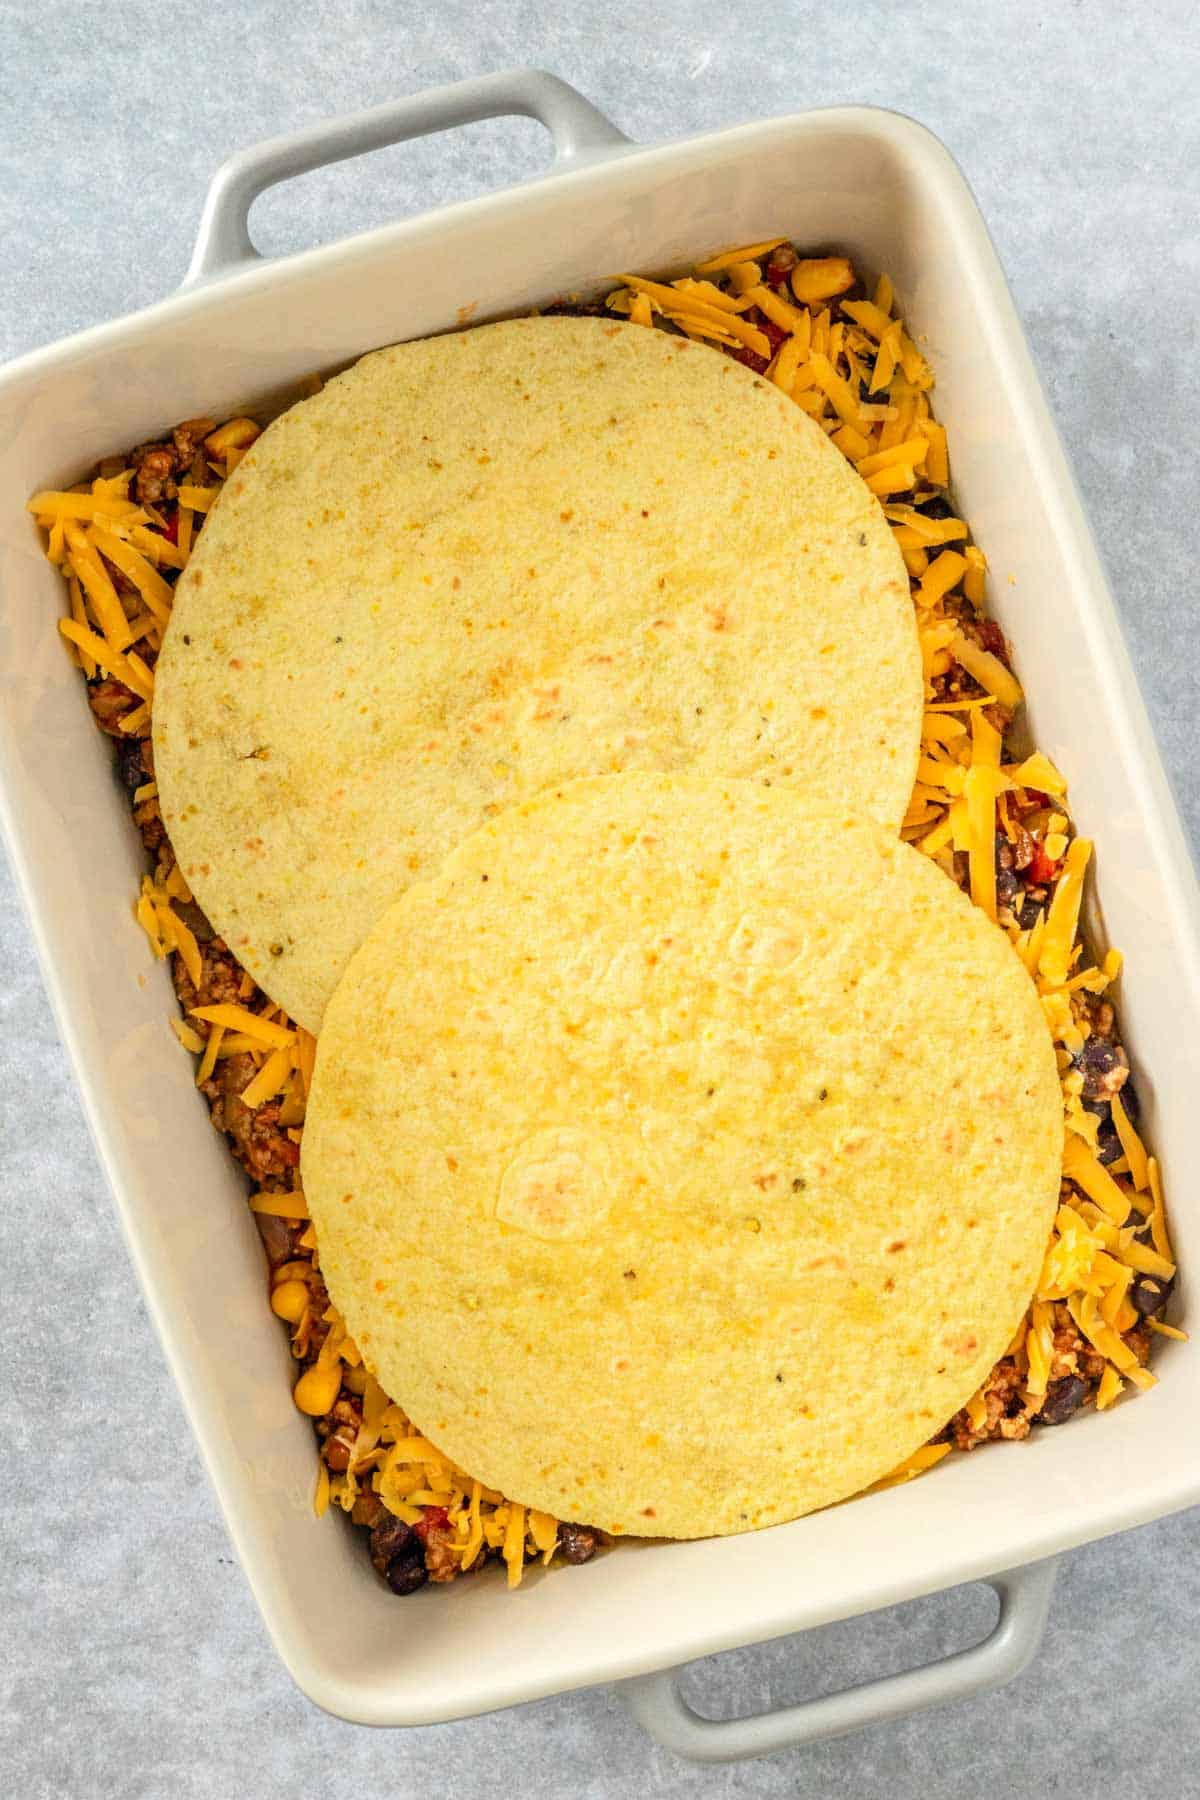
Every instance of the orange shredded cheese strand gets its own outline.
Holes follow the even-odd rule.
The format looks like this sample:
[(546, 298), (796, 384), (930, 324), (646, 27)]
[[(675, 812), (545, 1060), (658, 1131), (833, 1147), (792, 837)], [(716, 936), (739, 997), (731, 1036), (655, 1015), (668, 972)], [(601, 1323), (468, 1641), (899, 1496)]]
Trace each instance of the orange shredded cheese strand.
[(148, 672), (141, 665), (141, 671), (126, 657), (112, 650), (107, 643), (85, 627), (79, 625), (72, 619), (62, 618), (57, 622), (61, 634), (91, 657), (94, 662), (144, 700), (149, 701), (153, 693), (152, 677), (147, 685)]
[(261, 1106), (276, 1096), (284, 1086), (291, 1072), (292, 1064), (291, 1046), (275, 1049), (240, 1096), (243, 1105), (251, 1109)]
[(885, 392), (892, 383), (897, 365), (900, 330), (898, 321), (885, 332), (881, 340), (869, 386), (869, 393)]
[(627, 286), (655, 301), (666, 316), (684, 321), (689, 318), (719, 333), (734, 337), (759, 354), (769, 358), (771, 352), (770, 340), (760, 330), (746, 323), (735, 314), (712, 307), (668, 286), (636, 277), (621, 276)]
[(297, 1220), (307, 1220), (309, 1216), (306, 1202), (302, 1193), (298, 1189), (288, 1193), (257, 1192), (251, 1195), (249, 1202), (251, 1210), (261, 1214)]
[(772, 323), (792, 334), (799, 325), (802, 317), (801, 310), (783, 299), (766, 286), (759, 285), (748, 290), (743, 299), (755, 305)]
[(193, 1054), (201, 1055), (205, 1048), (205, 1040), (181, 1019), (173, 1015), (170, 1020), (171, 1027), (183, 1048)]
[[(898, 464), (877, 471), (866, 479), (866, 485), (876, 496), (883, 497), (890, 493), (907, 491), (914, 485), (915, 475), (911, 464)], [(910, 567), (910, 574), (920, 572)]]
[(858, 404), (847, 383), (836, 371), (826, 355), (814, 350), (810, 355), (809, 362), (816, 384), (828, 398), (841, 420), (855, 429), (861, 429)]
[(151, 561), (156, 564), (181, 570), (186, 560), (176, 545), (159, 533), (139, 525), (126, 527), (126, 522), (122, 522), (113, 529), (118, 530)]
[(886, 312), (872, 302), (864, 301), (843, 301), (841, 310), (863, 327), (877, 342), (881, 342), (888, 332), (896, 329), (896, 322), (892, 320)]
[(946, 487), (950, 480), (946, 431), (944, 427), (927, 416), (923, 422), (922, 430), (930, 443), (926, 460), (926, 472), (930, 481), (938, 486)]
[(265, 1019), (246, 1008), (231, 1002), (190, 1008), (192, 1015), (210, 1023), (223, 1025), (273, 1049), (281, 1049), (296, 1042), (296, 1030)]
[[(75, 624), (86, 630), (87, 623), (80, 583), (73, 571), (68, 578), (68, 588), (71, 616)], [(96, 674), (96, 664), (93, 658), (79, 646), (67, 638), (68, 642), (87, 679), (91, 680)]]
[(967, 564), (967, 568), (963, 579), (964, 596), (976, 606), (982, 606), (985, 598), (986, 559), (981, 551), (974, 545), (967, 545), (963, 553)]
[(172, 601), (172, 590), (148, 559), (129, 543), (97, 523), (90, 534), (92, 542), (114, 566), (134, 584), (148, 609), (160, 624), (168, 623)]
[(1134, 1277), (1134, 1270), (1127, 1264), (1117, 1266), (1117, 1273), (1105, 1290), (1100, 1302), (1100, 1314), (1105, 1323), (1117, 1329), (1121, 1329), (1118, 1320), (1123, 1311), (1123, 1304)]
[(1097, 1389), (1095, 1405), (1098, 1412), (1107, 1409), (1123, 1390), (1124, 1384), (1118, 1372), (1111, 1363), (1107, 1363)]
[(1133, 1240), (1122, 1251), (1125, 1260), (1138, 1272), (1169, 1279), (1176, 1273), (1176, 1265), (1171, 1258), (1148, 1245)]
[(924, 1446), (907, 1459), (888, 1475), (864, 1490), (869, 1494), (905, 1483), (925, 1473), (943, 1459), (953, 1447), (950, 1442), (942, 1442)]
[(203, 971), (201, 954), (196, 938), (184, 921), (179, 918), (166, 899), (155, 898), (155, 908), (163, 938), (180, 956), (194, 986), (199, 987)]
[(188, 483), (182, 483), (178, 489), (179, 504), (194, 512), (207, 513), (215, 503), (220, 491), (218, 487), (203, 487)]
[(297, 1027), (297, 1063), (302, 1079), (305, 1097), (310, 1093), (314, 1070), (317, 1043), (316, 1038), (302, 1028)]
[(84, 494), (51, 490), (41, 490), (26, 503), (26, 510), (42, 519), (91, 521), (98, 518), (127, 519), (135, 515), (141, 518), (146, 516), (136, 504), (116, 494)]
[(1172, 1252), (1166, 1226), (1164, 1201), (1158, 1160), (1152, 1156), (1147, 1158), (1147, 1170), (1154, 1207), (1149, 1219), (1153, 1246), (1160, 1256), (1169, 1261), (1173, 1260)]
[(1023, 700), (1023, 692), (1017, 679), (1000, 659), (957, 631), (950, 646), (953, 656), (998, 702), (1013, 711)]
[(1064, 796), (1068, 790), (1066, 780), (1051, 761), (1040, 752), (1036, 752), (1010, 770), (1015, 784), (1041, 790), (1053, 796)]
[(101, 632), (113, 652), (123, 651), (133, 640), (133, 634), (116, 591), (96, 552), (81, 532), (68, 531), (67, 538), (69, 563), (87, 598)]
[[(864, 479), (895, 465), (906, 465), (914, 469), (919, 468), (924, 459), (928, 446), (924, 436), (917, 436), (883, 450), (876, 451), (859, 459), (856, 464), (857, 471)], [(939, 535), (936, 529), (936, 521), (931, 523), (935, 527), (926, 541), (931, 542), (938, 541)]]
[(1064, 1173), (1118, 1226), (1123, 1225), (1129, 1212), (1129, 1202), (1107, 1170), (1078, 1135), (1069, 1134), (1064, 1147)]
[(1142, 1193), (1149, 1189), (1148, 1157), (1140, 1137), (1128, 1117), (1118, 1091), (1111, 1099), (1111, 1113), (1121, 1147), (1128, 1162), (1130, 1172), (1136, 1188)]
[(945, 550), (933, 562), (921, 583), (916, 597), (919, 605), (930, 608), (943, 598), (959, 581), (966, 567), (965, 557), (955, 551)]
[(220, 1053), (225, 1032), (225, 1026), (216, 1023), (210, 1031), (196, 1075), (196, 1084), (198, 1088), (211, 1077), (217, 1058)]
[(1092, 849), (1091, 840), (1077, 837), (1070, 845), (1052, 896), (1038, 966), (1039, 972), (1050, 985), (1060, 986), (1068, 979), (1078, 925), (1085, 873)]
[(508, 1587), (515, 1587), (520, 1580), (524, 1556), (525, 1518), (525, 1507), (515, 1502), (510, 1502), (501, 1555), (507, 1566)]
[(965, 776), (964, 792), (970, 835), (968, 854), (971, 898), (991, 919), (996, 920), (996, 874), (995, 857), (996, 801), (1005, 779), (999, 769), (1001, 737), (980, 710), (971, 715), (972, 745), (972, 763)]
[(755, 261), (786, 242), (786, 238), (779, 237), (735, 249), (728, 250), (694, 264), (697, 273), (708, 274), (724, 271), (736, 265)]

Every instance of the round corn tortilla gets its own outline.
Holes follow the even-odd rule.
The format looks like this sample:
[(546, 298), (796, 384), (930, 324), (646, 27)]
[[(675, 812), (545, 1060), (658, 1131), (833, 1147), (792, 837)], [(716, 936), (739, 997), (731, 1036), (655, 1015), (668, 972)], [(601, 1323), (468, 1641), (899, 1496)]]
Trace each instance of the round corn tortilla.
[(352, 961), (327, 1011), (303, 1141), (302, 1175), (329, 1289), (369, 1367), (423, 1433), (477, 1479), (529, 1505), (614, 1532), (680, 1537), (739, 1532), (791, 1518), (858, 1492), (921, 1446), (974, 1392), (1010, 1343), (1034, 1287), (1058, 1199), (1063, 1129), (1055, 1055), (1032, 982), (1003, 935), (930, 861), (876, 825), (752, 783), (638, 774), (574, 782), (489, 822), (387, 913)]
[(156, 679), (154, 749), (161, 808), (181, 865), (206, 914), (270, 997), (312, 1032), (349, 957), (387, 905), (492, 813), (569, 777), (645, 768), (745, 776), (803, 786), (898, 828), (915, 778), (923, 688), (905, 568), (878, 503), (819, 428), (775, 387), (712, 349), (628, 323), (554, 317), (510, 322), (376, 352), (271, 425), (229, 480), (179, 583)]

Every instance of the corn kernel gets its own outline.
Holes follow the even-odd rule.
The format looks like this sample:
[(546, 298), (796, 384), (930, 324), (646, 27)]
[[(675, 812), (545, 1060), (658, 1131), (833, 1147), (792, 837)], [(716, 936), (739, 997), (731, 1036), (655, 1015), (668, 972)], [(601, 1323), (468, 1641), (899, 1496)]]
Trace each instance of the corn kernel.
[(298, 1258), (285, 1262), (271, 1271), (271, 1280), (273, 1285), (292, 1280), (306, 1281), (312, 1274), (312, 1265), (308, 1260)]
[(854, 281), (854, 272), (850, 264), (844, 257), (799, 260), (791, 272), (791, 286), (796, 299), (802, 304), (808, 305), (832, 298), (850, 288)]
[(292, 1279), (281, 1282), (272, 1291), (270, 1302), (272, 1310), (278, 1317), (292, 1324), (298, 1324), (309, 1302), (309, 1291), (304, 1281)]
[(254, 420), (240, 416), (226, 422), (204, 440), (206, 449), (215, 457), (223, 457), (230, 449), (243, 449), (249, 447), (261, 433), (261, 429)]
[(341, 1383), (341, 1370), (335, 1363), (331, 1366), (312, 1365), (298, 1380), (293, 1390), (293, 1399), (299, 1410), (311, 1416), (320, 1417), (329, 1412), (337, 1398)]

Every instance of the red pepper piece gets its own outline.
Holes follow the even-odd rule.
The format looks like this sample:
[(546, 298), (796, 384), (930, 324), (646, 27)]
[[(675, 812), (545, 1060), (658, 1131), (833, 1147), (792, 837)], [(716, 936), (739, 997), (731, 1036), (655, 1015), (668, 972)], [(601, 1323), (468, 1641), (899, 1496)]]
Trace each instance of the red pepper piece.
[(431, 1530), (447, 1528), (449, 1524), (449, 1515), (445, 1508), (433, 1505), (422, 1508), (422, 1518), (413, 1524), (412, 1529), (424, 1544)]
[(1035, 843), (1034, 852), (1027, 873), (1029, 884), (1036, 886), (1045, 886), (1055, 879), (1062, 863), (1049, 857), (1041, 843)]

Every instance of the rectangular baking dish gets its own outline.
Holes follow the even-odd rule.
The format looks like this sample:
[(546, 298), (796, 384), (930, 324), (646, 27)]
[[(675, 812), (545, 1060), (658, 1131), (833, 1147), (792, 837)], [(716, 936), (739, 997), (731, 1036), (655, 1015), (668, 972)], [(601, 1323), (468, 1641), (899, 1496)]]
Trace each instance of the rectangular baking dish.
[[(670, 271), (715, 248), (785, 232), (806, 244), (843, 246), (870, 271), (888, 269), (937, 376), (937, 406), (949, 429), (955, 489), (994, 570), (994, 605), (1015, 646), (1035, 739), (1067, 773), (1080, 829), (1096, 839), (1102, 910), (1093, 906), (1092, 930), (1128, 954), (1120, 1004), (1168, 1194), (1183, 1274), (1200, 1263), (1200, 1205), (1190, 1139), (1200, 1076), (1200, 966), (1196, 880), (1092, 541), (992, 246), (966, 183), (942, 145), (912, 121), (877, 110), (846, 108), (759, 123), (660, 147), (636, 147), (554, 77), (521, 70), (408, 100), (245, 153), (222, 170), (211, 191), (188, 287), (166, 302), (27, 357), (0, 374), (1, 805), (54, 1006), (146, 1296), (249, 1580), (280, 1653), (301, 1688), (327, 1710), (364, 1723), (415, 1724), (455, 1718), (587, 1684), (648, 1676), (689, 1659), (1014, 1569), (1200, 1499), (1200, 1362), (1185, 1344), (1158, 1345), (1159, 1386), (1137, 1400), (1010, 1448), (953, 1458), (929, 1478), (762, 1533), (720, 1541), (625, 1547), (575, 1571), (532, 1574), (515, 1594), (487, 1578), (397, 1601), (381, 1589), (350, 1530), (312, 1517), (313, 1437), (290, 1403), (288, 1349), (264, 1302), (263, 1262), (239, 1174), (210, 1124), (169, 1026), (173, 995), (130, 913), (142, 856), (109, 760), (52, 625), (63, 599), (24, 503), (33, 488), (76, 480), (94, 460), (192, 416), (280, 402), (304, 376), (389, 342), (520, 311), (623, 270)], [(557, 143), (555, 166), (531, 184), (273, 263), (257, 259), (245, 230), (250, 200), (271, 181), (380, 144), (507, 111), (540, 117)], [(1004, 1580), (1002, 1623), (987, 1649), (882, 1686), (870, 1716), (896, 1712), (1000, 1679), (1033, 1650), (1049, 1587), (1045, 1570)], [(865, 1703), (843, 1695), (843, 1710), (716, 1727), (683, 1715), (673, 1687), (645, 1679), (628, 1689), (640, 1717), (680, 1749), (704, 1757), (740, 1755), (862, 1721)]]

